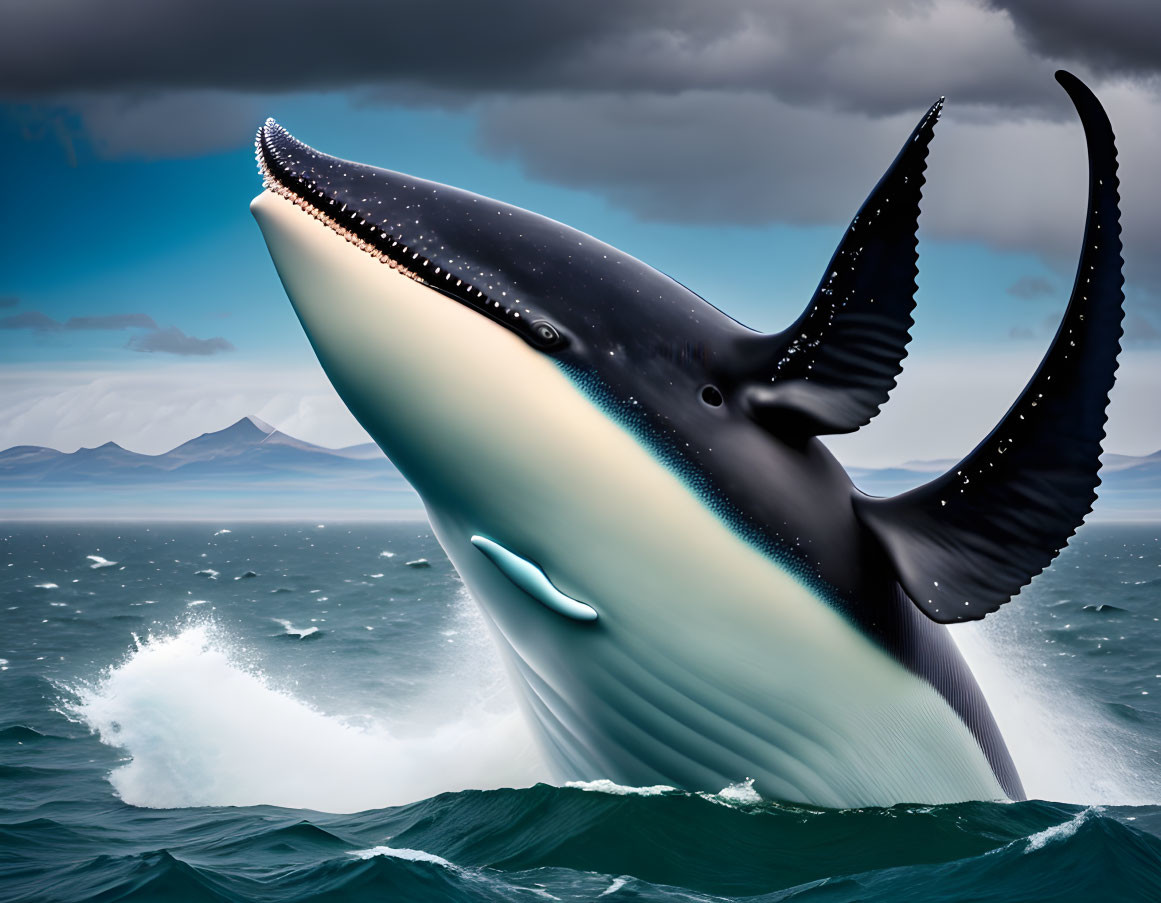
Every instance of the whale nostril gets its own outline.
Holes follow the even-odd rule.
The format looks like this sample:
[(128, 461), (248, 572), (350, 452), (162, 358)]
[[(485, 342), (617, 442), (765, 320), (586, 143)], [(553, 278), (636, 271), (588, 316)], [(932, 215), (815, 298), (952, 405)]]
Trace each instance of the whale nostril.
[(704, 403), (713, 407), (717, 407), (723, 404), (724, 399), (720, 391), (714, 385), (706, 385), (701, 392), (701, 398)]

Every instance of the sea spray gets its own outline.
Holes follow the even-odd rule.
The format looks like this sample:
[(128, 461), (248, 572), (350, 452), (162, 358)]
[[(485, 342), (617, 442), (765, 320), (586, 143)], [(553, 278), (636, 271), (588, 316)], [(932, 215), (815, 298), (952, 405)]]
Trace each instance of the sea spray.
[(1054, 661), (1061, 653), (1053, 647), (1046, 648), (1043, 625), (1026, 623), (1026, 612), (1008, 606), (984, 621), (953, 627), (952, 636), (982, 688), (1030, 799), (1065, 800), (1086, 805), (1149, 805), (1161, 800), (1161, 778), (1147, 761), (1146, 751), (1136, 749), (1137, 736), (1112, 719), (1107, 710), (1069, 683)]
[(213, 624), (194, 624), (168, 636), (150, 636), (92, 683), (74, 686), (68, 710), (107, 744), (124, 750), (129, 759), (109, 776), (119, 797), (131, 805), (155, 808), (215, 805), (241, 806), (263, 804), (344, 812), (402, 804), (451, 790), (528, 785), (543, 777), (521, 718), (514, 710), (498, 716), (481, 710), (445, 724), (437, 711), (429, 724), (387, 725), (321, 712), (292, 694), (277, 688)]

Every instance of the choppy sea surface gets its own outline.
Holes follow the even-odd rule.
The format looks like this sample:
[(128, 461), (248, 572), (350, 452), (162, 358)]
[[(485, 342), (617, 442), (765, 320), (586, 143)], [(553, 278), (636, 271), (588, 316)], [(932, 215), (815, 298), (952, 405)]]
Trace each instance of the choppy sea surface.
[(1086, 527), (1051, 569), (1000, 613), (955, 632), (996, 713), (1033, 801), (831, 811), (760, 798), (744, 779), (715, 795), (597, 783), (551, 786), (471, 601), (425, 524), (143, 524), (10, 524), (0, 528), (0, 901), (448, 901), (593, 900), (1026, 901), (1161, 900), (1161, 526)]

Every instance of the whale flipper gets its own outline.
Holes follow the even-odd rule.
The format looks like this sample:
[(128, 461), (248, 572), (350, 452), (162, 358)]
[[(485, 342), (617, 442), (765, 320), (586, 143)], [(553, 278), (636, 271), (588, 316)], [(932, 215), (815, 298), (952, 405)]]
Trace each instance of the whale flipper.
[(1075, 104), (1085, 130), (1089, 159), (1088, 211), (1082, 251), (1072, 294), (1062, 323), (1037, 372), (1002, 421), (976, 449), (949, 472), (920, 488), (891, 499), (856, 498), (856, 512), (885, 548), (908, 595), (931, 619), (943, 623), (977, 620), (998, 609), (1050, 563), (1091, 510), (1096, 487), (1109, 391), (1113, 386), (1121, 333), (1123, 285), (1114, 136), (1108, 118), (1096, 98), (1075, 76), (1059, 71), (1056, 76)]
[(943, 97), (929, 109), (850, 224), (805, 312), (783, 332), (755, 339), (760, 363), (748, 399), (754, 417), (777, 434), (797, 436), (850, 433), (867, 424), (877, 413), (895, 385), (910, 338), (917, 271), (917, 223), (929, 143), (943, 105)]
[(480, 550), (514, 585), (549, 609), (572, 620), (586, 622), (598, 620), (598, 613), (589, 605), (562, 593), (549, 579), (538, 565), (514, 553), (505, 547), (483, 536), (473, 535), (470, 540), (473, 546)]

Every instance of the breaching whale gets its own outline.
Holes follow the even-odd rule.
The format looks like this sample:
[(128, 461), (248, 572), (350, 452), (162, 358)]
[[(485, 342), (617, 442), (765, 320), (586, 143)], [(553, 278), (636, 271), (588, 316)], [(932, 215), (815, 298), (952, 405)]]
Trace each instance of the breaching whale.
[(715, 790), (748, 777), (765, 797), (840, 807), (1024, 797), (1020, 780), (985, 701), (944, 626), (992, 613), (1049, 564), (1092, 508), (1107, 401), (1119, 351), (1122, 292), (1116, 165), (1112, 129), (1098, 101), (1078, 79), (1056, 74), (1079, 112), (1090, 152), (1087, 221), (1074, 288), (1062, 324), (1039, 369), (1005, 417), (972, 453), (944, 475), (896, 498), (872, 498), (858, 491), (818, 436), (856, 431), (878, 413), (902, 368), (914, 304), (919, 203), (926, 157), (942, 99), (927, 112), (851, 223), (804, 313), (786, 331), (768, 335), (749, 330), (664, 274), (604, 243), (550, 219), (460, 189), (328, 156), (300, 143), (271, 119), (260, 128), (255, 146), (265, 189), (251, 204), (287, 293), (324, 369), (345, 403), (421, 495), (437, 538), (480, 606), (544, 748), (563, 777)]

